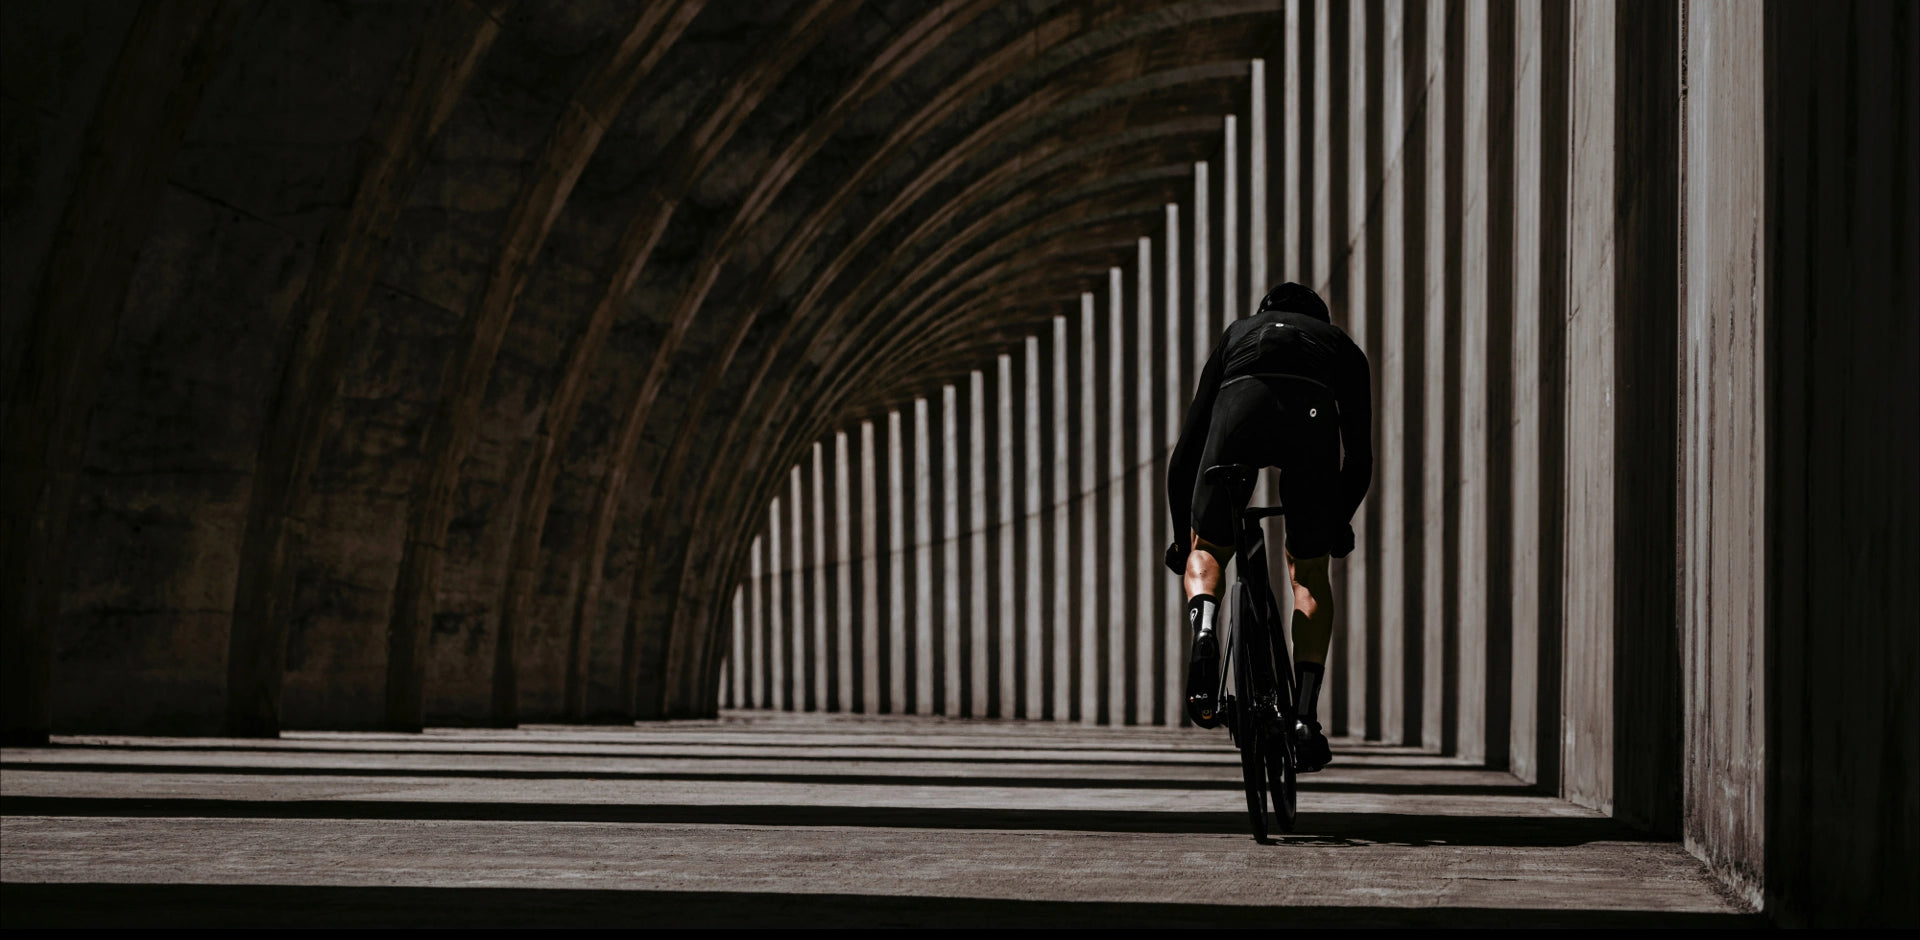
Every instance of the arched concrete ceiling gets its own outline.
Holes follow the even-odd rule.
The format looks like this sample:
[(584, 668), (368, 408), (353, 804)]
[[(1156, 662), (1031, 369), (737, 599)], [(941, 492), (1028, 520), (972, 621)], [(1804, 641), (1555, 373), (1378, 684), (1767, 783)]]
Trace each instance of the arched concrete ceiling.
[[(282, 658), (358, 632), (387, 639), (362, 665), (386, 670), (386, 725), (412, 727), (440, 693), (424, 687), (431, 629), (471, 614), (496, 626), (495, 712), (513, 717), (516, 643), (567, 643), (569, 712), (578, 714), (589, 662), (618, 656), (638, 714), (702, 714), (711, 706), (712, 636), (754, 524), (789, 467), (813, 440), (966, 375), (1104, 282), (1192, 191), (1191, 164), (1219, 152), (1222, 118), (1242, 108), (1250, 60), (1273, 45), (1279, 0), (950, 2), (574, 2), (510, 0), (446, 4), (409, 13), (203, 1), (180, 8), (170, 29), (130, 28), (122, 61), (183, 61), (138, 100), (100, 105), (101, 147), (182, 156), (158, 178), (81, 180), (116, 196), (166, 181), (287, 229), (303, 192), (313, 203), (298, 272), (281, 285), (276, 331), (234, 387), (250, 399), (231, 463), (253, 481), (231, 511), (231, 728), (244, 733), (278, 726)], [(118, 304), (90, 296), (32, 308), (37, 327), (7, 326), (49, 364), (52, 388), (99, 363), (62, 343), (118, 322)], [(108, 389), (22, 416), (57, 443), (80, 422), (131, 413)], [(10, 519), (69, 510), (73, 493), (18, 498)], [(146, 238), (232, 242), (232, 233), (184, 232), (164, 210)], [(103, 269), (50, 263), (46, 298)], [(191, 116), (156, 123), (140, 109), (158, 98)], [(49, 474), (81, 461), (73, 447), (47, 446)], [(105, 280), (133, 278), (130, 258)], [(181, 353), (162, 339), (145, 356)]]

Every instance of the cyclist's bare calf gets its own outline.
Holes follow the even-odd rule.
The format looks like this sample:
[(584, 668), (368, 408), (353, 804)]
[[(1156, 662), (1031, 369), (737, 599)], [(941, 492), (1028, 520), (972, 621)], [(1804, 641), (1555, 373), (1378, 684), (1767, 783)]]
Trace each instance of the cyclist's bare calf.
[(1330, 556), (1324, 555), (1312, 558), (1296, 559), (1289, 553), (1287, 557), (1294, 598), (1294, 610), (1292, 626), (1295, 660), (1303, 663), (1324, 664), (1331, 640), (1335, 607), (1329, 575)]
[[(1294, 596), (1294, 611), (1292, 627), (1294, 657), (1297, 662), (1324, 664), (1330, 644), (1335, 606), (1329, 574), (1330, 555), (1296, 560), (1289, 552), (1288, 565)], [(1188, 599), (1199, 595), (1220, 596), (1224, 579), (1224, 567), (1233, 555), (1233, 548), (1211, 544), (1193, 530), (1190, 543), (1193, 547), (1187, 558), (1183, 583)]]
[(1189, 599), (1202, 594), (1218, 598), (1223, 587), (1224, 567), (1233, 555), (1232, 547), (1215, 545), (1201, 538), (1197, 530), (1192, 530), (1189, 544), (1193, 547), (1187, 557), (1183, 583), (1186, 595)]

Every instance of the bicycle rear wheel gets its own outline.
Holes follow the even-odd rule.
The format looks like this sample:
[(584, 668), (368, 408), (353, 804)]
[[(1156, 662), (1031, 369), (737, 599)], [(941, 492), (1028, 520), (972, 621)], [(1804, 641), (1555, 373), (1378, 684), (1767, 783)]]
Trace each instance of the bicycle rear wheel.
[(1280, 831), (1290, 833), (1296, 830), (1297, 823), (1297, 779), (1296, 775), (1297, 757), (1294, 743), (1284, 734), (1267, 736), (1263, 743), (1263, 753), (1274, 812)]
[(1236, 687), (1236, 701), (1232, 717), (1236, 740), (1239, 747), (1251, 830), (1257, 842), (1268, 839), (1267, 809), (1267, 772), (1261, 748), (1268, 737), (1261, 724), (1257, 705), (1252, 696), (1250, 659), (1245, 638), (1248, 630), (1257, 628), (1258, 614), (1254, 611), (1248, 587), (1243, 581), (1237, 581), (1232, 587), (1234, 647), (1236, 653), (1233, 674)]
[[(1241, 736), (1241, 759), (1249, 817), (1252, 833), (1256, 841), (1265, 841), (1269, 836), (1266, 809), (1266, 771), (1260, 748), (1262, 735), (1258, 729), (1251, 726), (1251, 720), (1244, 718), (1240, 726)], [(1244, 716), (1251, 716), (1251, 709), (1236, 709)]]

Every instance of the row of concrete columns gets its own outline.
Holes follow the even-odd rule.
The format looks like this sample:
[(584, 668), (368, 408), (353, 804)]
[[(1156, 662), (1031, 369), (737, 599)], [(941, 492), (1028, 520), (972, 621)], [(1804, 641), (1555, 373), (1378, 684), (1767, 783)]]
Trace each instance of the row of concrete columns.
[[(1079, 307), (964, 379), (817, 443), (768, 509), (764, 531), (752, 546), (750, 575), (733, 598), (734, 627), (721, 685), (722, 706), (1142, 723), (1178, 721), (1177, 583), (1154, 562), (1168, 532), (1160, 481), (1177, 414), (1162, 403), (1185, 394), (1179, 363), (1155, 356), (1157, 348), (1186, 348), (1198, 330), (1156, 313), (1178, 289), (1179, 259), (1143, 238), (1135, 271), (1112, 270), (1104, 295), (1084, 294)], [(1168, 206), (1165, 246), (1178, 244), (1179, 208)]]
[(1289, 2), (1278, 55), (1252, 64), (1243, 113), (1224, 117), (1218, 158), (1195, 166), (1193, 194), (1107, 283), (971, 376), (819, 442), (772, 505), (735, 607), (722, 705), (1176, 723), (1184, 636), (1177, 581), (1157, 565), (1171, 526), (1164, 509), (1164, 461), (1196, 372), (1224, 324), (1246, 313), (1271, 279), (1312, 284), (1368, 355), (1374, 372), (1378, 471), (1355, 524), (1360, 550), (1335, 570), (1340, 621), (1323, 708), (1333, 732), (1479, 758), (1656, 829), (1677, 825), (1680, 684), (1674, 601), (1675, 331), (1656, 314), (1676, 299), (1676, 166), (1671, 136), (1678, 40), (1674, 9), (1588, 5)]
[(1130, 263), (1108, 269), (1106, 282), (976, 372), (816, 443), (772, 504), (733, 604), (732, 643), (721, 671), (721, 705), (1140, 724), (1181, 723), (1186, 632), (1180, 583), (1160, 562), (1174, 530), (1165, 501), (1166, 458), (1177, 438), (1196, 375), (1226, 324), (1250, 311), (1270, 284), (1266, 62), (1253, 60), (1242, 114), (1224, 115), (1217, 158), (1193, 164), (1191, 198), (1167, 205), (1161, 230), (1138, 240)]
[[(1910, 599), (1912, 484), (1880, 469), (1913, 465), (1911, 372), (1913, 279), (1895, 259), (1915, 201), (1896, 154), (1911, 151), (1912, 104), (1874, 98), (1873, 119), (1849, 117), (1844, 91), (1912, 78), (1894, 51), (1919, 21), (1894, 6), (1858, 5), (1809, 63), (1768, 43), (1816, 30), (1817, 11), (1793, 4), (1289, 1), (1280, 48), (1253, 66), (1245, 113), (1225, 118), (1218, 158), (1196, 167), (1193, 195), (1105, 286), (970, 377), (820, 443), (773, 506), (736, 605), (721, 705), (1175, 723), (1184, 634), (1175, 579), (1156, 565), (1170, 527), (1158, 481), (1199, 360), (1270, 279), (1312, 284), (1371, 360), (1377, 474), (1355, 522), (1359, 551), (1335, 568), (1339, 620), (1322, 710), (1332, 732), (1478, 759), (1652, 832), (1679, 836), (1749, 898), (1859, 897), (1861, 883), (1826, 871), (1893, 871), (1912, 820), (1895, 806), (1913, 749), (1886, 746), (1913, 661), (1910, 631), (1883, 627), (1888, 610), (1910, 618)], [(1809, 811), (1843, 805), (1862, 854), (1808, 862)], [(1853, 740), (1829, 773), (1816, 752), (1828, 738)], [(1852, 173), (1888, 197), (1858, 200)]]
[[(1194, 194), (1105, 286), (973, 377), (817, 444), (773, 506), (736, 604), (733, 649), (723, 673), (723, 705), (1035, 717), (1109, 722), (1175, 722), (1184, 638), (1177, 581), (1156, 564), (1171, 528), (1164, 506), (1164, 460), (1199, 367), (1225, 323), (1246, 314), (1270, 281), (1299, 280), (1321, 291), (1374, 368), (1378, 472), (1356, 523), (1361, 551), (1336, 567), (1340, 622), (1324, 706), (1332, 731), (1507, 763), (1528, 779), (1555, 780), (1563, 747), (1608, 749), (1594, 728), (1561, 740), (1561, 566), (1558, 519), (1571, 472), (1562, 421), (1603, 412), (1612, 376), (1591, 375), (1580, 388), (1598, 399), (1565, 402), (1569, 189), (1588, 179), (1568, 164), (1568, 89), (1566, 11), (1552, 6), (1424, 3), (1378, 7), (1324, 0), (1288, 4), (1277, 62), (1252, 62), (1244, 113), (1223, 118), (1219, 156), (1195, 167)], [(1618, 549), (1610, 538), (1581, 542), (1608, 560), (1569, 561), (1576, 584), (1612, 583), (1605, 567)], [(843, 469), (872, 462), (875, 478), (835, 487)], [(905, 513), (898, 533), (876, 524), (869, 549), (865, 521)], [(1039, 425), (1038, 447), (1021, 447), (1023, 427)], [(1589, 112), (1612, 115), (1610, 85)], [(875, 671), (830, 669), (842, 655)]]

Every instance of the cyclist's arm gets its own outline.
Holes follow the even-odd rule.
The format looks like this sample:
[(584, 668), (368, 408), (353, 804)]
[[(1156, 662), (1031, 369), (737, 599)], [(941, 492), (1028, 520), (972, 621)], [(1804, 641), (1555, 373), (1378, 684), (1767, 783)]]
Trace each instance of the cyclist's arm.
[(1373, 467), (1370, 384), (1369, 366), (1363, 353), (1355, 347), (1351, 358), (1352, 364), (1345, 372), (1344, 380), (1336, 391), (1340, 412), (1340, 428), (1344, 454), (1340, 474), (1340, 494), (1346, 519), (1350, 520), (1368, 491)]
[(1191, 526), (1191, 503), (1194, 486), (1210, 426), (1212, 410), (1224, 368), (1224, 338), (1209, 357), (1196, 384), (1194, 396), (1186, 415), (1179, 440), (1168, 461), (1167, 496), (1176, 541), (1186, 544)]

